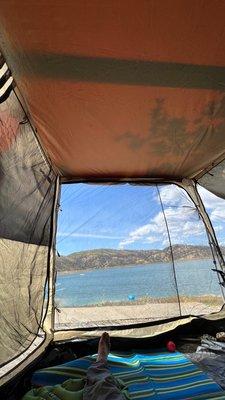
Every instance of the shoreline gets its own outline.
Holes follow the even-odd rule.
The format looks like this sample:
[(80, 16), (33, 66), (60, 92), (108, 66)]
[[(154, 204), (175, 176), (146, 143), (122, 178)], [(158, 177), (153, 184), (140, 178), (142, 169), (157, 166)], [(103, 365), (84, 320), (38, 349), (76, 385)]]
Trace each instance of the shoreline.
[[(73, 305), (68, 306), (64, 305), (60, 307), (58, 303), (60, 299), (56, 299), (56, 303), (58, 308), (77, 308), (75, 309), (84, 308), (94, 308), (109, 307), (107, 306), (113, 307), (117, 307), (124, 306), (129, 307), (142, 305), (168, 304), (166, 303), (178, 304), (178, 300), (176, 296), (164, 297), (150, 297), (146, 296), (133, 300), (111, 301), (98, 302), (93, 304)], [(209, 295), (197, 295), (189, 296), (183, 295), (179, 296), (180, 302), (184, 304), (189, 303), (189, 304), (194, 303), (200, 303), (206, 305), (216, 306), (222, 304), (222, 296), (214, 294)]]
[[(118, 326), (122, 324), (131, 324), (141, 322), (159, 320), (179, 316), (179, 310), (178, 303), (169, 302), (167, 303), (153, 303), (134, 305), (117, 305), (113, 306), (111, 305), (87, 307), (68, 307), (60, 308), (59, 312), (56, 311), (55, 316), (56, 327), (61, 329), (75, 327), (73, 328), (108, 326)], [(182, 303), (181, 304), (182, 315), (195, 315), (197, 316), (209, 314), (220, 311), (222, 304), (222, 298), (221, 300), (221, 304), (213, 305), (207, 305), (197, 301)]]

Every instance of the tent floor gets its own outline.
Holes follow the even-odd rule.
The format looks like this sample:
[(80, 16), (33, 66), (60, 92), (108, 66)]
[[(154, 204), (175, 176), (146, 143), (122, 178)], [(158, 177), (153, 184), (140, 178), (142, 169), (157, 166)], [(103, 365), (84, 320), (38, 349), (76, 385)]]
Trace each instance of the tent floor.
[[(142, 339), (116, 338), (112, 338), (111, 343), (111, 351), (128, 351), (132, 349), (140, 350), (148, 348), (149, 350), (155, 348), (164, 347), (168, 340), (173, 340), (176, 344), (177, 350), (185, 354), (194, 353), (201, 342), (201, 336), (204, 334), (215, 336), (217, 332), (225, 330), (225, 319), (221, 319), (216, 321), (211, 321), (199, 318), (199, 319), (193, 321), (189, 324), (185, 326), (181, 326), (172, 331), (153, 338)], [(61, 364), (84, 356), (96, 353), (98, 344), (98, 337), (91, 340), (55, 343), (51, 344), (41, 358), (34, 363), (23, 374), (18, 376), (6, 385), (0, 390), (0, 397), (9, 400), (20, 400), (25, 393), (31, 388), (31, 379), (33, 372), (39, 369)]]

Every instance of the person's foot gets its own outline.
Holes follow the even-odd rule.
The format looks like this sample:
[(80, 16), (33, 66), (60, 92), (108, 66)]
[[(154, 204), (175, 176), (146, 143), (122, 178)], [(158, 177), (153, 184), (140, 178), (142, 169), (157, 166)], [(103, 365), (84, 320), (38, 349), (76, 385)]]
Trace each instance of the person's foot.
[(99, 341), (98, 350), (98, 352), (97, 361), (104, 362), (108, 361), (107, 360), (108, 355), (110, 350), (110, 338), (108, 333), (106, 332), (104, 332), (101, 337)]

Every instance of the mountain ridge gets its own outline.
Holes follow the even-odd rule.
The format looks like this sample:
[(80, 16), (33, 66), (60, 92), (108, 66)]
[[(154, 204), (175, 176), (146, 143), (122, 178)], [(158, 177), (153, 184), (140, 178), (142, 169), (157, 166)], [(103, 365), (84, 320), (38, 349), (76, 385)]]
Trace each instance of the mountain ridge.
[[(171, 262), (171, 254), (170, 247), (166, 247), (161, 250), (156, 249), (152, 250), (127, 250), (105, 249), (98, 249), (75, 252), (66, 256), (62, 256), (57, 259), (57, 266), (58, 272), (73, 272), (90, 269), (101, 269), (119, 266), (123, 267), (130, 265), (147, 264), (151, 264), (159, 262)], [(173, 254), (174, 260), (190, 260), (197, 259), (212, 258), (210, 247), (206, 246), (186, 245), (177, 244), (173, 246)]]

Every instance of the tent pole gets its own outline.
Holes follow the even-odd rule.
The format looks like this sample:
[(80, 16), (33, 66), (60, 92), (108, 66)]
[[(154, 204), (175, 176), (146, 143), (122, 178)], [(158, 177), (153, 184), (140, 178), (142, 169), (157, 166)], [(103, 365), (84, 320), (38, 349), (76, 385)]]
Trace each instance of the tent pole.
[(56, 242), (57, 220), (57, 216), (58, 212), (59, 204), (60, 187), (59, 176), (57, 176), (55, 184), (55, 195), (53, 208), (52, 227), (52, 234), (50, 246), (49, 267), (48, 293), (48, 305), (46, 315), (43, 324), (44, 331), (52, 336), (53, 336), (55, 319), (55, 310), (54, 303), (55, 291), (56, 271), (55, 267), (56, 251)]

